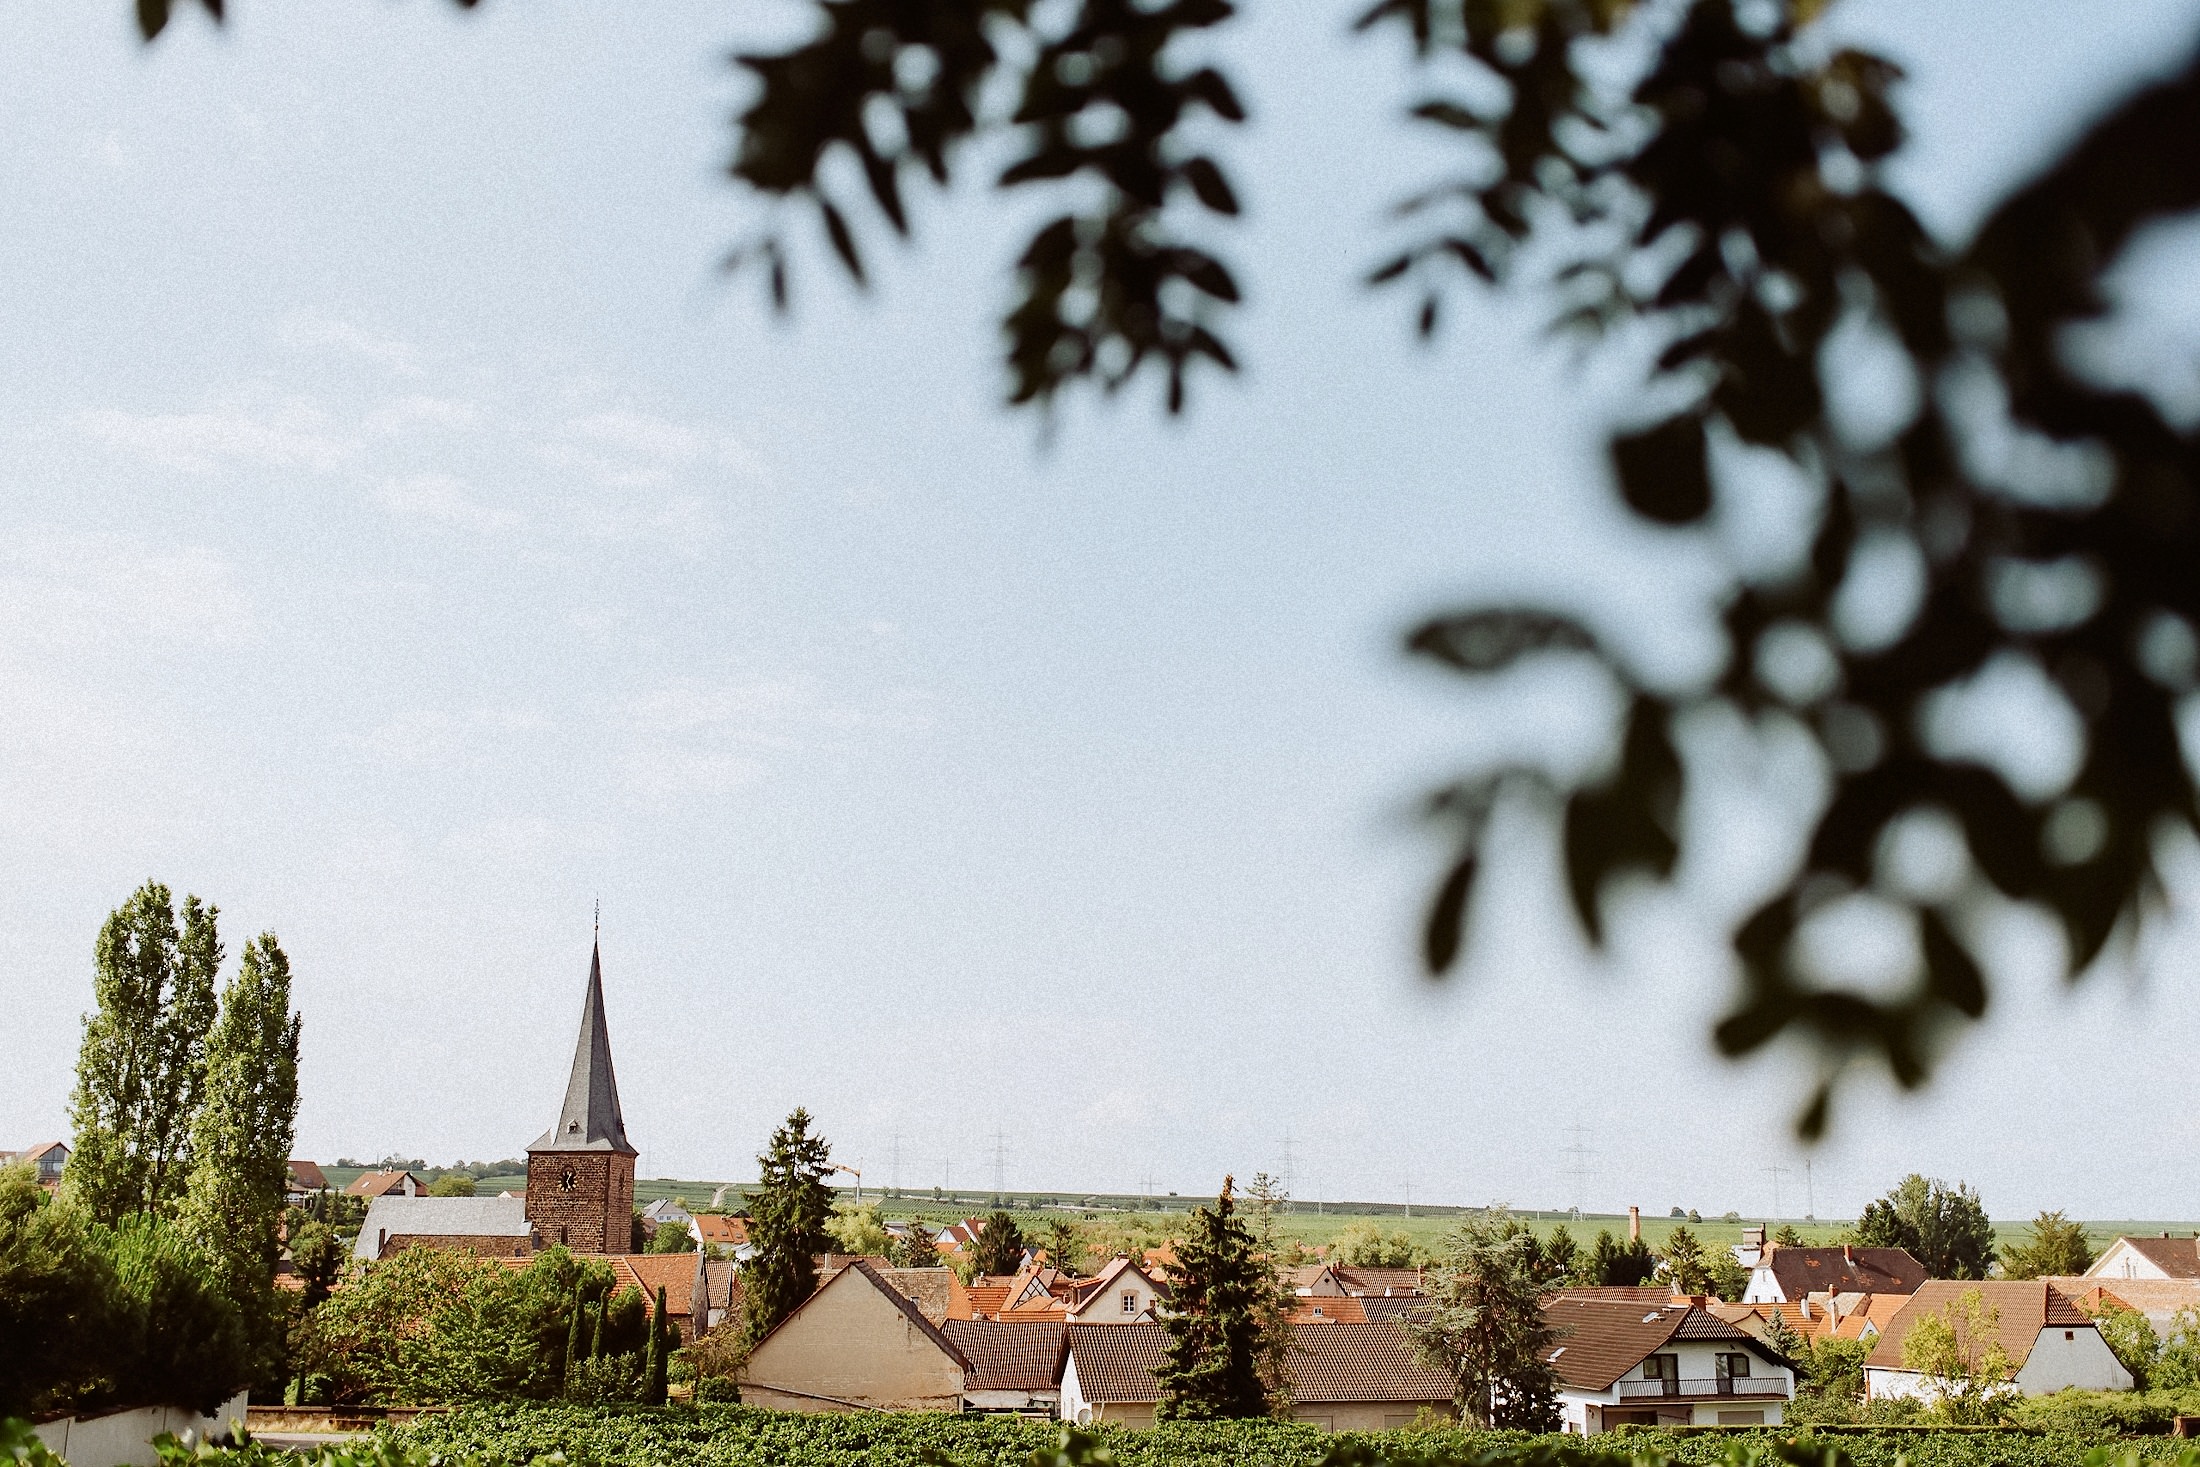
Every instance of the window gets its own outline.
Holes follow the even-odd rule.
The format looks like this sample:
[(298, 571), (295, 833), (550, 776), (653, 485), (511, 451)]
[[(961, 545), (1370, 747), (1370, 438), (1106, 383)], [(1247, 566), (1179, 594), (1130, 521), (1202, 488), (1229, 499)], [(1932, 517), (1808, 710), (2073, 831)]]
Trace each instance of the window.
[(1126, 1315), (1136, 1315), (1139, 1311), (1139, 1293), (1135, 1290), (1124, 1290), (1120, 1296), (1121, 1312)]
[(2065, 1330), (2063, 1336), (2066, 1341), (2074, 1341), (2074, 1331)]
[(1679, 1379), (1678, 1356), (1671, 1354), (1655, 1354), (1645, 1358), (1642, 1369), (1642, 1378), (1646, 1380), (1675, 1380)]
[(1718, 1355), (1716, 1363), (1716, 1371), (1719, 1376), (1731, 1378), (1748, 1378), (1751, 1373), (1750, 1357), (1746, 1354), (1734, 1353)]

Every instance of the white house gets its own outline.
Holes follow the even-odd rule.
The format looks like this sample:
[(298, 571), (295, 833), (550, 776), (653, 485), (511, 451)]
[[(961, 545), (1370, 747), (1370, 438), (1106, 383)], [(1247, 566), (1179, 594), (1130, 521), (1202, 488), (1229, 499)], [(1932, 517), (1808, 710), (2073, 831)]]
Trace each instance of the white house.
[(1968, 1345), (1966, 1295), (1975, 1291), (1991, 1314), (1994, 1336), (2016, 1370), (2013, 1383), (2025, 1395), (2043, 1395), (2067, 1388), (2126, 1392), (2134, 1387), (2133, 1378), (2100, 1335), (2093, 1321), (2055, 1286), (2039, 1280), (1931, 1281), (1923, 1285), (1883, 1329), (1865, 1363), (1866, 1399), (1935, 1396), (1937, 1380), (1905, 1366), (1901, 1347), (1911, 1328), (1927, 1314), (1943, 1314)]
[(2163, 1232), (2158, 1238), (2117, 1237), (2084, 1274), (2087, 1279), (2200, 1279), (2200, 1240), (2192, 1237), (2177, 1238)]
[(1906, 1249), (1844, 1246), (1811, 1247), (1770, 1244), (1762, 1249), (1740, 1303), (1799, 1303), (1812, 1294), (1911, 1294), (1926, 1280), (1927, 1270)]
[(1076, 1324), (1123, 1324), (1155, 1320), (1157, 1305), (1167, 1298), (1167, 1291), (1140, 1264), (1121, 1254), (1107, 1263), (1090, 1282), (1079, 1285), (1067, 1308), (1067, 1321)]
[(1750, 1334), (1686, 1302), (1647, 1306), (1640, 1301), (1561, 1295), (1544, 1305), (1545, 1319), (1559, 1332), (1559, 1342), (1548, 1358), (1559, 1378), (1562, 1431), (1590, 1436), (1619, 1425), (1779, 1425), (1796, 1388), (1793, 1364)]

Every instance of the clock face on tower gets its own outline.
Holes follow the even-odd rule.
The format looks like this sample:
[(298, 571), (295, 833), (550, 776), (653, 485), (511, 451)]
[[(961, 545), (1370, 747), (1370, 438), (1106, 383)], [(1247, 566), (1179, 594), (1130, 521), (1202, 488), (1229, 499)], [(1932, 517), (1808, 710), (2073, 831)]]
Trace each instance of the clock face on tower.
[(570, 1192), (575, 1190), (577, 1183), (576, 1172), (569, 1166), (563, 1171), (559, 1183), (561, 1191)]

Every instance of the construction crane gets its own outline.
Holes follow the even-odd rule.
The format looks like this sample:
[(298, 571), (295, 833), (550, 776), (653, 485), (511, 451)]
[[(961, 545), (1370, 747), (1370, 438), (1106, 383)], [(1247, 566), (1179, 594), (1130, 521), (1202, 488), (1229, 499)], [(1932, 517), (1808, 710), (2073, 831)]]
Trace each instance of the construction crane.
[(856, 1178), (856, 1200), (861, 1201), (863, 1196), (862, 1185), (862, 1174), (859, 1169), (840, 1163), (831, 1163), (829, 1171), (846, 1173)]

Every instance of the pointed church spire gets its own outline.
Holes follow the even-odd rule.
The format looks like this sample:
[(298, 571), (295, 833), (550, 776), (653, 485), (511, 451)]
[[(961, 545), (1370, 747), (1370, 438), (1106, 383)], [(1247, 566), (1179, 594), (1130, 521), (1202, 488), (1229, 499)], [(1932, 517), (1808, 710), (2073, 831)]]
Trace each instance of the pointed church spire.
[(533, 1151), (583, 1151), (637, 1154), (625, 1134), (610, 1049), (603, 997), (599, 943), (592, 945), (591, 965), (578, 1037), (564, 1101), (554, 1126), (527, 1149)]

